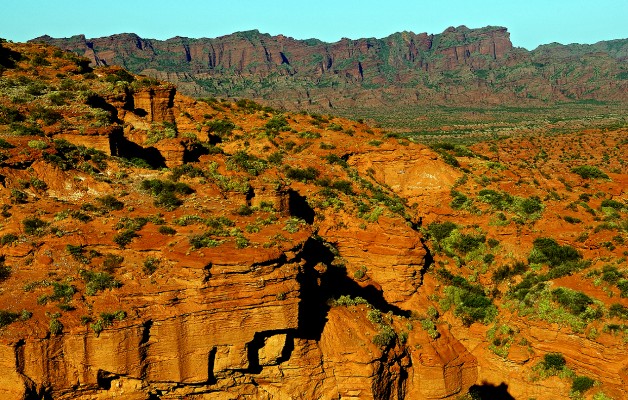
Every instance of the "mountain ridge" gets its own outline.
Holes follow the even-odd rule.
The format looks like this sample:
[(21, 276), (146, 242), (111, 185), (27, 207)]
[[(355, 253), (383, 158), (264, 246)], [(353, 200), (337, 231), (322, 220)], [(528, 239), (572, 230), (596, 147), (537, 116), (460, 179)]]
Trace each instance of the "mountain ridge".
[(142, 38), (135, 34), (121, 34), (99, 38), (88, 39), (80, 35), (58, 40), (45, 35), (32, 41), (52, 44), (89, 58), (93, 65), (119, 65), (133, 72), (169, 81), (177, 85), (182, 93), (196, 97), (249, 98), (277, 107), (289, 109), (345, 109), (359, 106), (368, 108), (420, 104), (461, 104), (470, 103), (492, 105), (508, 103), (546, 104), (551, 102), (588, 99), (626, 102), (628, 90), (628, 67), (625, 63), (628, 52), (628, 40), (601, 42), (591, 45), (544, 45), (533, 51), (513, 46), (507, 28), (491, 26), (477, 29), (461, 26), (448, 28), (441, 34), (398, 32), (381, 39), (343, 39), (334, 43), (326, 43), (316, 39), (298, 40), (282, 35), (273, 36), (254, 30), (236, 33), (212, 39), (175, 37), (164, 41)]
[(331, 44), (315, 39), (299, 40), (283, 35), (272, 36), (255, 30), (246, 31), (211, 39), (175, 37), (165, 40), (144, 39), (137, 35), (128, 33), (89, 39), (82, 35), (59, 39), (44, 36), (31, 40), (55, 45), (89, 58), (93, 65), (119, 65), (133, 72), (169, 81), (177, 85), (182, 93), (196, 97), (249, 98), (277, 107), (289, 109), (344, 109), (359, 106), (374, 108), (390, 105), (439, 104), (464, 104), (470, 102), (487, 105), (510, 103), (545, 104), (552, 102), (588, 99), (626, 102), (628, 90), (628, 40), (621, 39), (588, 45), (544, 45), (532, 51), (513, 46), (507, 28), (495, 26), (472, 29), (463, 26), (447, 28), (442, 34), (398, 32), (384, 38), (342, 39)]

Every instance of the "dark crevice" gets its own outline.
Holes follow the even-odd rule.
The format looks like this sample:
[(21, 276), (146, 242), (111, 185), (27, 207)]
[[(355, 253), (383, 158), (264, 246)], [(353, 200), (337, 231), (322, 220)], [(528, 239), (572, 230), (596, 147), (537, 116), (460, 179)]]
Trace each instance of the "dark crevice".
[(383, 292), (372, 285), (364, 287), (359, 286), (355, 281), (348, 276), (346, 269), (338, 267), (330, 267), (325, 274), (325, 280), (328, 286), (329, 298), (337, 298), (343, 295), (347, 295), (353, 298), (357, 297), (361, 297), (368, 301), (373, 307), (385, 313), (391, 312), (395, 315), (409, 317), (411, 313), (387, 302), (383, 296)]
[(174, 106), (174, 99), (176, 94), (176, 90), (175, 89), (171, 89), (168, 94), (168, 99), (167, 108), (172, 109)]
[(385, 313), (391, 312), (395, 315), (409, 317), (411, 311), (404, 310), (387, 302), (383, 295), (383, 292), (372, 285), (362, 287), (347, 275), (345, 267), (333, 265), (335, 255), (330, 246), (321, 240), (310, 238), (304, 245), (301, 255), (305, 262), (297, 279), (300, 285), (299, 320), (298, 337), (308, 339), (319, 340), (327, 320), (327, 314), (330, 308), (328, 303), (330, 299), (337, 298), (343, 295), (354, 297), (362, 297), (374, 307)]
[(203, 283), (207, 283), (212, 276), (211, 269), (213, 265), (211, 262), (209, 263), (203, 267), (203, 274), (204, 272)]
[(217, 383), (217, 379), (214, 375), (214, 369), (217, 350), (217, 348), (213, 347), (209, 353), (208, 358), (208, 379), (207, 384), (212, 385)]
[(152, 147), (145, 148), (125, 138), (121, 133), (120, 133), (110, 135), (110, 147), (112, 156), (118, 156), (131, 160), (135, 158), (138, 158), (143, 160), (153, 168), (166, 168), (165, 159), (160, 152), (156, 148)]
[(429, 269), (434, 263), (434, 258), (428, 246), (427, 245), (427, 241), (423, 238), (422, 237), (421, 241), (424, 251), (425, 249), (426, 254), (424, 258), (425, 262), (424, 268), (422, 269), (423, 273)]
[(400, 399), (405, 399), (406, 397), (405, 393), (406, 383), (409, 377), (408, 371), (411, 367), (411, 361), (412, 361), (411, 357), (409, 357), (405, 358), (410, 361), (408, 366), (404, 368), (400, 368), (399, 373), (399, 385), (397, 389), (397, 398)]
[(148, 399), (146, 400), (159, 400), (161, 399), (162, 391), (157, 389), (156, 388), (154, 392), (149, 392), (148, 395)]
[(327, 297), (323, 292), (322, 288), (321, 275), (315, 268), (319, 263), (330, 266), (335, 257), (329, 248), (325, 246), (322, 241), (312, 239), (308, 239), (305, 244), (301, 253), (305, 264), (302, 269), (302, 271), (297, 277), (300, 287), (299, 317), (298, 336), (301, 338), (315, 340), (320, 340), (324, 326), (327, 321), (327, 313), (329, 310), (327, 303)]
[(516, 400), (513, 396), (508, 393), (508, 385), (502, 382), (500, 385), (494, 385), (487, 382), (483, 381), (481, 385), (474, 385), (469, 388), (469, 393), (473, 399), (490, 400)]
[(183, 45), (184, 49), (186, 62), (191, 62), (192, 58), (191, 56), (190, 49), (189, 45), (185, 44)]
[(282, 60), (282, 64), (285, 64), (290, 65), (290, 63), (288, 59), (284, 53), (282, 52), (280, 52), (280, 55)]
[(7, 68), (15, 68), (16, 62), (22, 59), (22, 55), (20, 53), (7, 48), (3, 47), (0, 42), (0, 65), (1, 65)]
[(42, 387), (38, 392), (36, 389), (34, 384), (27, 386), (27, 388), (24, 396), (24, 400), (53, 400), (52, 392), (52, 388), (48, 387)]
[(286, 342), (282, 351), (281, 355), (277, 360), (277, 364), (279, 364), (290, 359), (294, 346), (293, 333), (289, 330), (275, 330), (271, 331), (257, 332), (254, 336), (253, 340), (247, 344), (247, 351), (249, 366), (247, 370), (248, 373), (257, 374), (261, 372), (263, 367), (260, 363), (258, 351), (263, 347), (267, 338), (277, 334), (286, 334)]
[(140, 117), (146, 117), (148, 114), (148, 112), (142, 108), (134, 108), (133, 111), (134, 114)]
[(31, 167), (34, 162), (33, 160), (27, 160), (25, 161), (18, 162), (12, 163), (2, 163), (4, 167), (5, 166), (11, 169), (18, 170), (25, 170)]
[(248, 206), (251, 206), (251, 202), (255, 195), (254, 189), (251, 187), (249, 187), (248, 191), (247, 191), (245, 199)]
[(294, 190), (288, 190), (288, 210), (290, 215), (299, 218), (303, 219), (306, 223), (311, 224), (314, 222), (315, 212), (312, 208), (307, 202), (306, 197), (301, 195)]
[(209, 154), (209, 150), (205, 147), (198, 143), (193, 143), (185, 145), (183, 156), (183, 160), (184, 164), (188, 163), (197, 162), (199, 161), (201, 156)]
[(144, 380), (147, 375), (148, 362), (146, 361), (147, 357), (150, 337), (150, 331), (153, 324), (153, 320), (146, 320), (143, 324), (142, 336), (139, 345), (140, 369), (140, 375)]
[[(25, 340), (21, 339), (16, 343), (15, 347), (16, 363), (16, 370), (19, 374), (23, 374), (24, 370), (24, 352)], [(0, 263), (1, 265), (4, 260), (4, 256), (0, 256)]]
[(119, 122), (118, 117), (118, 112), (116, 108), (112, 105), (108, 103), (105, 99), (100, 96), (96, 95), (90, 95), (86, 100), (85, 104), (93, 108), (97, 108), (109, 112), (110, 116), (110, 122)]
[(100, 389), (106, 390), (110, 390), (111, 388), (111, 382), (114, 380), (119, 379), (119, 376), (110, 372), (99, 370), (97, 373), (97, 384)]

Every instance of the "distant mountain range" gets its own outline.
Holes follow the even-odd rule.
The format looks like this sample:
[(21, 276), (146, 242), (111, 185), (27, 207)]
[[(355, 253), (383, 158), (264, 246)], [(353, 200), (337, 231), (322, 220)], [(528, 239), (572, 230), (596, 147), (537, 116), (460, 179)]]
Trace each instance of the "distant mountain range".
[(366, 107), (381, 107), (418, 104), (468, 104), (481, 105), (504, 104), (545, 104), (558, 101), (583, 100), (625, 102), (628, 98), (628, 39), (605, 41), (590, 45), (575, 44), (563, 45), (555, 43), (543, 45), (532, 51), (512, 46), (507, 28), (492, 26), (476, 29), (459, 26), (435, 35), (425, 33), (399, 32), (382, 39), (369, 38), (356, 40), (344, 39), (334, 43), (326, 43), (316, 39), (298, 40), (281, 35), (273, 36), (255, 30), (237, 33), (213, 39), (176, 37), (166, 40), (143, 39), (134, 34), (121, 34), (91, 39), (81, 35), (65, 38), (39, 37), (31, 41), (50, 43), (89, 58), (93, 65), (119, 65), (133, 72), (174, 82), (182, 93), (198, 97), (249, 98), (289, 109), (312, 109)]

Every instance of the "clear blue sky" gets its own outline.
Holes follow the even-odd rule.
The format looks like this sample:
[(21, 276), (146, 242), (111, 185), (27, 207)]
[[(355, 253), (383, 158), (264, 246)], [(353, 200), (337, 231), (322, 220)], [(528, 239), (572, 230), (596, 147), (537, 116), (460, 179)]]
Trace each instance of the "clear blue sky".
[(84, 33), (88, 38), (126, 32), (136, 33), (144, 38), (165, 39), (176, 36), (199, 37), (216, 37), (243, 30), (258, 29), (263, 33), (282, 34), (299, 39), (318, 38), (331, 43), (341, 38), (382, 37), (400, 31), (439, 33), (450, 26), (465, 25), (472, 28), (494, 25), (507, 26), (514, 45), (531, 49), (550, 42), (569, 43), (594, 43), (601, 40), (628, 38), (628, 0), (477, 0), (423, 1), (325, 0), (307, 1), (285, 0), (180, 0), (124, 0), (93, 1), (59, 0), (2, 0), (0, 6), (0, 37), (17, 42), (24, 41), (46, 34), (56, 37), (66, 37)]

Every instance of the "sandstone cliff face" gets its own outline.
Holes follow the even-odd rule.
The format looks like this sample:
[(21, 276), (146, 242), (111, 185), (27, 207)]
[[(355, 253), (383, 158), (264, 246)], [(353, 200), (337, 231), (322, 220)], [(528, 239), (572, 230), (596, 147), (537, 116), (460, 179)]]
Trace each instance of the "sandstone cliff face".
[[(600, 383), (593, 390), (624, 399), (627, 376), (624, 284), (626, 200), (625, 130), (590, 131), (574, 136), (544, 136), (478, 144), (471, 150), (448, 145), (436, 152), (403, 138), (391, 138), (361, 122), (314, 114), (285, 114), (251, 102), (195, 101), (178, 94), (170, 85), (127, 75), (117, 68), (105, 67), (88, 72), (76, 66), (84, 62), (67, 54), (57, 57), (47, 45), (8, 45), (29, 55), (2, 72), (0, 89), (18, 90), (20, 80), (42, 84), (42, 93), (19, 105), (0, 97), (0, 369), (0, 398), (17, 399), (366, 399), (443, 399), (481, 393), (483, 398), (507, 397), (568, 399), (573, 376), (591, 376)], [(525, 278), (518, 272), (499, 280), (496, 276), (516, 263), (531, 269), (534, 240), (549, 234), (584, 258), (570, 274), (547, 278), (553, 269), (539, 262)], [(588, 306), (585, 318), (568, 312), (552, 295), (554, 287), (581, 291)], [(538, 371), (546, 353), (562, 353), (572, 377), (542, 377)], [(512, 290), (528, 279), (547, 279), (535, 288), (547, 297), (530, 301), (518, 301)], [(577, 175), (572, 168), (585, 162), (608, 171), (608, 178), (592, 180)], [(74, 86), (91, 90), (80, 95), (64, 94), (73, 103), (57, 105), (59, 88)], [(441, 47), (433, 37), (405, 35), (419, 52), (422, 46)], [(31, 65), (36, 53), (53, 59), (52, 65)], [(448, 150), (461, 167), (455, 168), (441, 160)], [(472, 41), (477, 51), (500, 54), (500, 47), (486, 48)], [(46, 123), (43, 108), (55, 117)], [(341, 51), (354, 51), (346, 40)], [(447, 31), (459, 41), (460, 30)], [(136, 41), (131, 49), (150, 46)]]

